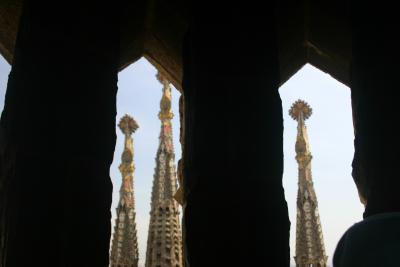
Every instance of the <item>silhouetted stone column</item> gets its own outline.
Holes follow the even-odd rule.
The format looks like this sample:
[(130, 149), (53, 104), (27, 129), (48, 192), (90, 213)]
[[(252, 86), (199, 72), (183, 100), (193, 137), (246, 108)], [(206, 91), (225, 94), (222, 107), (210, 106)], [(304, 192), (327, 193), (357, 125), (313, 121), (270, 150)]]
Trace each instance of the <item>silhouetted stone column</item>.
[(385, 212), (400, 211), (400, 197), (399, 190), (400, 186), (399, 157), (400, 141), (398, 127), (400, 114), (398, 97), (399, 85), (400, 43), (398, 36), (398, 29), (399, 17), (395, 7), (390, 3), (380, 4), (365, 2), (358, 4), (354, 2), (352, 8), (353, 54), (351, 87), (355, 133), (355, 158), (353, 162), (353, 176), (363, 197), (367, 199), (367, 204), (364, 216)]
[(4, 109), (1, 119), (0, 144), (1, 160), (0, 197), (1, 225), (1, 267), (40, 266), (108, 266), (112, 186), (109, 176), (109, 167), (112, 161), (116, 138), (115, 127), (119, 34), (116, 8), (109, 3), (72, 1), (52, 3), (48, 1), (26, 1), (21, 20), (15, 51), (15, 59), (9, 79)]
[(196, 14), (185, 41), (184, 48), (184, 73), (185, 121), (184, 164), (186, 204), (184, 213), (185, 251), (190, 267), (219, 266), (289, 266), (289, 224), (287, 207), (282, 186), (283, 158), (283, 125), (281, 101), (278, 93), (279, 79), (278, 56), (274, 24), (273, 10), (261, 6), (230, 3), (220, 10), (216, 7), (204, 10), (200, 7), (194, 7)]

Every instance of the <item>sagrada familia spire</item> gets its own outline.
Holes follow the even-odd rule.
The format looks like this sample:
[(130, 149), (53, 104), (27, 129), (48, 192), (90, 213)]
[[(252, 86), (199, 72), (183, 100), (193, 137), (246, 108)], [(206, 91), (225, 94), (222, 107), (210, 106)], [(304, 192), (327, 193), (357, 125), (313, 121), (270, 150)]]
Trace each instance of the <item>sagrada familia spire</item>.
[(176, 171), (174, 161), (175, 157), (172, 136), (172, 127), (171, 120), (173, 116), (171, 109), (171, 89), (168, 81), (159, 72), (156, 77), (163, 85), (163, 93), (160, 105), (159, 119), (161, 120), (161, 130), (159, 138), (159, 146), (156, 157), (156, 164), (154, 176), (151, 200), (151, 207), (145, 267), (183, 267), (182, 256), (182, 235), (179, 220), (179, 216), (178, 203), (174, 200), (174, 195), (177, 189), (177, 182)]
[(294, 103), (289, 111), (291, 117), (298, 122), (298, 129), (296, 145), (296, 159), (298, 163), (299, 178), (298, 183), (297, 210), (296, 241), (296, 254), (295, 259), (297, 267), (308, 267), (312, 266), (327, 267), (327, 258), (325, 250), (321, 224), (318, 212), (318, 206), (317, 199), (312, 180), (311, 164), (312, 156), (310, 151), (305, 120), (311, 116), (312, 110), (308, 104), (302, 100), (299, 100)]
[(138, 129), (138, 125), (132, 117), (125, 115), (120, 121), (118, 126), (125, 135), (125, 141), (124, 150), (121, 157), (122, 161), (119, 167), (119, 169), (122, 175), (122, 182), (120, 190), (120, 199), (116, 210), (117, 214), (114, 230), (110, 260), (110, 267), (138, 267), (138, 261), (139, 257), (138, 252), (138, 247), (136, 226), (135, 217), (136, 217), (133, 184), (133, 175), (135, 167), (133, 161), (133, 140), (131, 135)]

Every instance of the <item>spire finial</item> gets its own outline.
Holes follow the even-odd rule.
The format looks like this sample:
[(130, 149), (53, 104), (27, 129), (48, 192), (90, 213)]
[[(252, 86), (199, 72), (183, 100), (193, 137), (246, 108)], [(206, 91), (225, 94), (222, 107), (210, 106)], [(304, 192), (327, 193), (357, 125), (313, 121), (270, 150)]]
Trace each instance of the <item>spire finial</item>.
[(308, 119), (312, 114), (312, 109), (309, 105), (308, 103), (303, 100), (300, 99), (295, 102), (292, 105), (289, 111), (289, 114), (294, 120), (299, 121), (300, 116), (302, 115), (304, 121)]
[(137, 123), (132, 117), (127, 114), (125, 114), (121, 119), (118, 125), (122, 132), (126, 135), (130, 135), (138, 129), (139, 127)]
[(171, 84), (169, 82), (161, 72), (158, 72), (156, 76), (159, 81), (163, 84), (163, 94), (162, 98), (160, 102), (160, 111), (158, 117), (159, 115), (160, 120), (164, 121), (166, 120), (170, 120), (173, 118), (173, 114), (171, 110), (171, 89), (169, 84)]

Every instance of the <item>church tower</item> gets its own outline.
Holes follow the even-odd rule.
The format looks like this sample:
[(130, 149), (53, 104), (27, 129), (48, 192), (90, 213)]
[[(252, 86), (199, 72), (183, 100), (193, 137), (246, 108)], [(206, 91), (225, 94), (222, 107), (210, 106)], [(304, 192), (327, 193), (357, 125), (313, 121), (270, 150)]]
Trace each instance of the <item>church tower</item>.
[(158, 72), (157, 78), (163, 85), (163, 93), (160, 105), (159, 119), (161, 120), (161, 129), (159, 137), (159, 145), (156, 157), (156, 164), (154, 176), (151, 200), (150, 222), (149, 227), (145, 267), (182, 267), (182, 236), (179, 219), (179, 210), (178, 204), (174, 198), (174, 195), (177, 190), (177, 181), (175, 165), (174, 161), (175, 157), (172, 136), (172, 127), (171, 120), (173, 116), (171, 109), (171, 89), (167, 80)]
[(118, 126), (125, 135), (125, 141), (124, 150), (121, 158), (122, 162), (119, 167), (122, 177), (122, 182), (120, 190), (120, 199), (116, 211), (117, 213), (112, 243), (112, 247), (110, 259), (110, 267), (138, 267), (138, 258), (139, 260), (138, 250), (137, 235), (135, 217), (136, 217), (133, 184), (133, 175), (134, 171), (133, 154), (134, 156), (132, 134), (138, 129), (138, 125), (132, 117), (125, 115), (120, 121)]
[(321, 224), (318, 212), (318, 206), (317, 199), (312, 180), (311, 164), (312, 156), (310, 151), (305, 120), (311, 116), (312, 110), (308, 104), (302, 100), (299, 100), (294, 103), (289, 111), (289, 115), (298, 122), (298, 126), (297, 139), (295, 147), (296, 153), (296, 159), (298, 163), (298, 171), (299, 175), (298, 180), (297, 211), (296, 240), (296, 254), (295, 259), (297, 267), (309, 267), (313, 266), (322, 267), (327, 267), (327, 258), (325, 250)]

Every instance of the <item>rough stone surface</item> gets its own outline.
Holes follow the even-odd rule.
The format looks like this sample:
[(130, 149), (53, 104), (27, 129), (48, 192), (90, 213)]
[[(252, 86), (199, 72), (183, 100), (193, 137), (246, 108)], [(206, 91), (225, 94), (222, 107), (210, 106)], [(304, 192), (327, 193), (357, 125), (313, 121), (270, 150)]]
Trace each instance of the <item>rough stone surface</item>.
[[(186, 264), (192, 267), (215, 266), (289, 266), (289, 223), (287, 209), (282, 186), (283, 154), (282, 147), (283, 125), (281, 101), (278, 93), (279, 79), (279, 68), (275, 27), (273, 13), (268, 13), (264, 7), (257, 5), (251, 8), (232, 2), (229, 6), (209, 10), (199, 5), (194, 7), (197, 11), (185, 41), (183, 58), (184, 62), (184, 75), (183, 86), (185, 105), (184, 177), (186, 206), (184, 212), (184, 232)], [(220, 12), (224, 12), (224, 17), (219, 16)], [(247, 20), (237, 19), (243, 17)]]
[[(397, 123), (399, 115), (397, 91), (398, 91), (398, 64), (400, 57), (397, 47), (400, 43), (393, 35), (397, 30), (398, 16), (395, 12), (396, 8), (391, 5), (379, 6), (369, 3), (361, 6), (353, 3), (352, 9), (353, 47), (352, 75), (351, 79), (352, 101), (355, 135), (355, 154), (353, 164), (353, 176), (361, 194), (366, 203), (366, 211), (364, 216), (385, 212), (400, 212), (400, 196), (397, 190), (400, 186), (398, 167), (398, 155), (400, 147), (400, 140), (398, 136)], [(375, 16), (383, 13), (384, 16)]]
[(1, 163), (0, 192), (1, 230), (0, 266), (11, 267), (29, 266), (40, 263), (40, 266), (107, 266), (109, 249), (112, 187), (109, 172), (116, 140), (115, 127), (118, 62), (118, 32), (116, 16), (117, 12), (111, 7), (99, 3), (95, 7), (81, 3), (79, 9), (72, 3), (61, 3), (50, 13), (43, 2), (29, 1), (24, 8), (14, 54), (14, 60), (9, 79), (4, 108), (0, 123), (0, 153)]
[[(340, 81), (349, 84), (349, 65), (351, 57), (351, 34), (349, 29), (348, 4), (345, 0), (328, 1), (304, 0), (279, 0), (276, 12), (278, 35), (281, 83), (283, 83), (308, 62), (327, 72)], [(144, 56), (158, 68), (163, 71), (169, 80), (180, 90), (182, 82), (182, 57), (181, 53), (184, 35), (191, 21), (192, 13), (190, 7), (195, 1), (172, 0), (168, 1), (156, 0), (152, 1), (126, 1), (121, 3), (121, 7), (118, 11), (120, 23), (120, 50), (119, 65), (122, 69)], [(7, 24), (0, 23), (0, 51), (11, 63), (19, 15), (23, 0), (0, 0), (0, 22), (7, 22)], [(248, 25), (250, 32), (254, 25)]]

